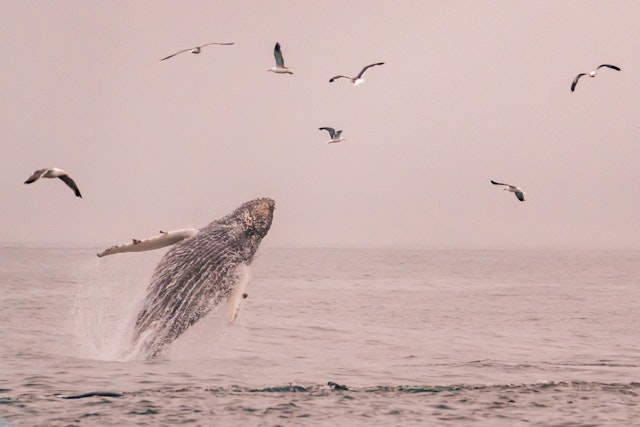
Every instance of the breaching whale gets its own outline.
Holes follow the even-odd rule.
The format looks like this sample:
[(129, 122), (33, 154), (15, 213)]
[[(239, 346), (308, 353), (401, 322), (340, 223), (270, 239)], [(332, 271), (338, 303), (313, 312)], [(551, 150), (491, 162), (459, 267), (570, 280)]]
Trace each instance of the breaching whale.
[(133, 251), (146, 250), (174, 244), (155, 268), (142, 308), (137, 317), (133, 333), (133, 346), (148, 358), (158, 358), (164, 349), (221, 302), (233, 294), (235, 285), (240, 281), (241, 268), (250, 264), (262, 240), (270, 229), (276, 202), (268, 198), (260, 198), (244, 203), (230, 214), (198, 230), (179, 230), (175, 232), (162, 232), (157, 236), (144, 240), (135, 240), (130, 244), (111, 247), (97, 256)]

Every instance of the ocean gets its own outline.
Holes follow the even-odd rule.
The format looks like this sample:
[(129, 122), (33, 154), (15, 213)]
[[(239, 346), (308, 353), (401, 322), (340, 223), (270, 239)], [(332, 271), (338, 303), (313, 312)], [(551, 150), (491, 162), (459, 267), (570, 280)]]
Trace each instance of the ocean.
[(454, 248), (394, 249), (262, 248), (251, 266), (247, 294), (233, 323), (227, 304), (220, 307), (177, 339), (162, 360), (138, 360), (129, 353), (133, 325), (153, 269), (165, 250), (95, 257), (102, 248), (0, 246), (0, 426), (415, 426), (640, 426), (640, 251), (556, 249), (458, 249)]

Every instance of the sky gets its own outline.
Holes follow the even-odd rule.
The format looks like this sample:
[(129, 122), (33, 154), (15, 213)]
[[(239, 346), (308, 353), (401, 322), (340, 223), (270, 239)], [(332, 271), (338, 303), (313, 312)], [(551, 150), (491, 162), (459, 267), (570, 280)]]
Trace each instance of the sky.
[[(3, 53), (1, 104), (0, 244), (111, 246), (166, 230), (203, 226), (257, 196), (276, 200), (274, 223), (263, 245), (278, 247), (461, 246), (533, 246), (640, 249), (640, 56), (638, 52), (640, 1), (366, 1), (67, 1), (1, 1), (0, 45)], [(80, 200), (59, 180), (42, 180), (30, 185), (22, 184), (36, 168), (59, 167), (70, 173), (84, 196)], [(354, 86), (345, 80), (328, 83), (335, 74), (355, 75), (366, 63), (386, 62), (367, 71), (365, 84)], [(273, 46), (280, 43), (286, 64), (295, 74), (279, 75), (265, 71), (274, 64)], [(576, 73), (589, 72), (601, 63), (616, 64), (623, 71), (601, 70), (596, 78), (582, 77), (574, 93), (569, 88)], [(234, 42), (234, 46), (208, 46), (198, 56), (186, 52), (163, 62), (159, 59), (179, 50), (211, 42)], [(525, 203), (490, 183), (491, 179), (520, 186), (528, 195)], [(330, 145), (323, 125), (341, 129), (347, 141)]]

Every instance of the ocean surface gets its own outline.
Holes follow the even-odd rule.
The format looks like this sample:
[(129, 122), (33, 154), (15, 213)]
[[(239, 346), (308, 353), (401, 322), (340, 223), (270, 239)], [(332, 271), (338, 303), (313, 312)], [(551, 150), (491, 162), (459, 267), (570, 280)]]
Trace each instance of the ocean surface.
[(123, 254), (98, 259), (95, 254), (104, 248), (0, 247), (0, 426), (330, 426), (415, 426), (617, 426), (640, 425), (640, 251), (607, 251), (556, 249), (301, 249), (263, 248), (251, 267), (251, 281), (235, 322), (230, 324), (229, 306), (221, 306), (174, 343), (163, 360), (138, 360), (129, 353), (131, 329), (154, 267), (165, 251)]

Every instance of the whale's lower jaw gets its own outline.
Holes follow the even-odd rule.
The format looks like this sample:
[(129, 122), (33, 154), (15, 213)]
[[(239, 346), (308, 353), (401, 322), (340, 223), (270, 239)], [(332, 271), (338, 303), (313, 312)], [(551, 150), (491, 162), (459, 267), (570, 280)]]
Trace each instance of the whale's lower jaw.
[(156, 358), (161, 356), (164, 350), (190, 327), (207, 315), (210, 311), (232, 295), (240, 280), (239, 267), (250, 264), (263, 238), (270, 228), (275, 204), (274, 200), (263, 198), (244, 203), (231, 214), (209, 224), (189, 238), (179, 242), (168, 251), (159, 263), (153, 274), (142, 309), (138, 315), (133, 335), (134, 348), (140, 348), (140, 354), (148, 358)]

